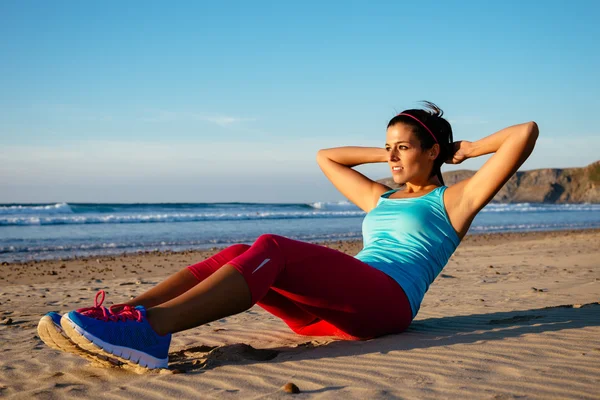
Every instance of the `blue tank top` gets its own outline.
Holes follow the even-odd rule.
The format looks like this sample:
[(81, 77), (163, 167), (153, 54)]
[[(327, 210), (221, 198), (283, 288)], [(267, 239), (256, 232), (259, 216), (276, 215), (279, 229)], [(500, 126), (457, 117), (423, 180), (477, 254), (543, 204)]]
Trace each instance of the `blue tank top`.
[(392, 190), (385, 193), (379, 198), (377, 206), (367, 214), (363, 221), (363, 249), (354, 257), (385, 273), (398, 282), (406, 294), (410, 303), (413, 318), (416, 316), (423, 298), (430, 285), (441, 271), (460, 242), (459, 238), (449, 220), (444, 206), (443, 195), (447, 187), (441, 186), (423, 196), (414, 198), (390, 199), (389, 196), (398, 190)]

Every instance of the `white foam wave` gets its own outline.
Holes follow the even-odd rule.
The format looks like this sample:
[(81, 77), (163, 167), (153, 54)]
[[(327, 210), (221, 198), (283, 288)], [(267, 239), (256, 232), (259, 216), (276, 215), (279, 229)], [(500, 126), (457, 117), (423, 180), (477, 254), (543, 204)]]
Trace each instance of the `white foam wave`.
[(115, 224), (138, 223), (181, 222), (210, 221), (260, 220), (267, 219), (295, 219), (318, 218), (344, 218), (365, 216), (363, 211), (308, 211), (306, 212), (258, 212), (236, 213), (176, 213), (154, 214), (131, 214), (87, 215), (83, 214), (52, 216), (38, 216), (0, 217), (0, 226), (54, 225), (87, 224)]
[(0, 206), (0, 215), (29, 214), (62, 214), (66, 213), (68, 214), (73, 212), (71, 208), (68, 203), (59, 203), (44, 205), (22, 205)]
[(348, 201), (340, 201), (336, 202), (314, 202), (309, 204), (310, 207), (321, 210), (342, 209), (353, 209), (355, 210), (359, 208)]
[(600, 204), (592, 204), (588, 203), (576, 204), (547, 204), (525, 203), (511, 203), (507, 204), (503, 203), (490, 203), (481, 212), (493, 212), (497, 213), (516, 212), (538, 213), (551, 212), (593, 211), (600, 211)]
[[(220, 238), (186, 241), (167, 241), (163, 240), (154, 242), (100, 242), (64, 244), (31, 244), (0, 246), (0, 261), (19, 262), (30, 260), (36, 260), (81, 257), (155, 251), (179, 251), (209, 248), (215, 246), (224, 246), (236, 243), (245, 243), (250, 244), (255, 241), (257, 237), (242, 236), (240, 237)], [(361, 232), (346, 231), (348, 232), (334, 233), (292, 235), (288, 238), (304, 241), (314, 242), (357, 239), (361, 237)]]
[(526, 224), (517, 224), (495, 225), (475, 225), (470, 228), (470, 232), (499, 232), (522, 231), (558, 230), (565, 229), (571, 229), (594, 228), (599, 227), (600, 223), (588, 222), (582, 223), (554, 223), (548, 224), (540, 223), (536, 224), (532, 223)]

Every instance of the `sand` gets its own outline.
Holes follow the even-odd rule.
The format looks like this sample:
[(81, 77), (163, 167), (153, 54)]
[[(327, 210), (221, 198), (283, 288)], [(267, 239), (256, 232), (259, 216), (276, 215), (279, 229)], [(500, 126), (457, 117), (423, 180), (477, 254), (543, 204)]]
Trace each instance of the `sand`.
[[(247, 398), (382, 399), (407, 398), (600, 398), (600, 230), (577, 231), (468, 236), (430, 289), (413, 324), (406, 333), (359, 342), (342, 341), (327, 337), (296, 336), (283, 322), (258, 307), (173, 336), (170, 352), (170, 372), (138, 374), (113, 368), (100, 368), (79, 357), (50, 349), (37, 337), (36, 326), (41, 316), (50, 311), (64, 312), (92, 305), (97, 290), (106, 290), (108, 299), (117, 304), (151, 287), (169, 274), (214, 254), (217, 250), (178, 253), (152, 253), (124, 256), (0, 265), (0, 339), (0, 398), (134, 398), (141, 399), (186, 398)], [(353, 255), (360, 251), (361, 242), (341, 242), (324, 244)], [(301, 393), (287, 394), (281, 387), (292, 382)]]

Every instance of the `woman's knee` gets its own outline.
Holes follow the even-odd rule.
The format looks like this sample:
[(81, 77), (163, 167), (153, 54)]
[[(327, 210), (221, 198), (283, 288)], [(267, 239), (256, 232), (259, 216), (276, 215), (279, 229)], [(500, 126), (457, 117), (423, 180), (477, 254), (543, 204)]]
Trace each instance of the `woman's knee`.
[(230, 261), (247, 251), (251, 246), (244, 244), (235, 244), (220, 251), (207, 259), (184, 268), (184, 270), (191, 272), (198, 281), (202, 281), (217, 270)]
[(277, 245), (281, 243), (282, 239), (286, 239), (283, 237), (278, 235), (272, 234), (261, 234), (256, 240), (254, 244), (255, 245)]
[(273, 234), (268, 233), (266, 234), (262, 234), (255, 240), (258, 241), (276, 241), (281, 238), (281, 236)]
[(250, 248), (250, 246), (246, 244), (235, 244), (233, 245), (228, 247), (227, 250), (235, 257), (242, 254)]

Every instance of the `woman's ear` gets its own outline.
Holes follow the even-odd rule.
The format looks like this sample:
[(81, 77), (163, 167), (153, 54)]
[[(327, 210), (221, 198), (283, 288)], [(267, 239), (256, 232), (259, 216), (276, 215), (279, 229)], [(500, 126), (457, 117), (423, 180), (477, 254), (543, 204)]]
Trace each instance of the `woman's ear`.
[(433, 145), (429, 152), (429, 157), (433, 160), (435, 160), (437, 158), (440, 153), (440, 147), (437, 143)]

